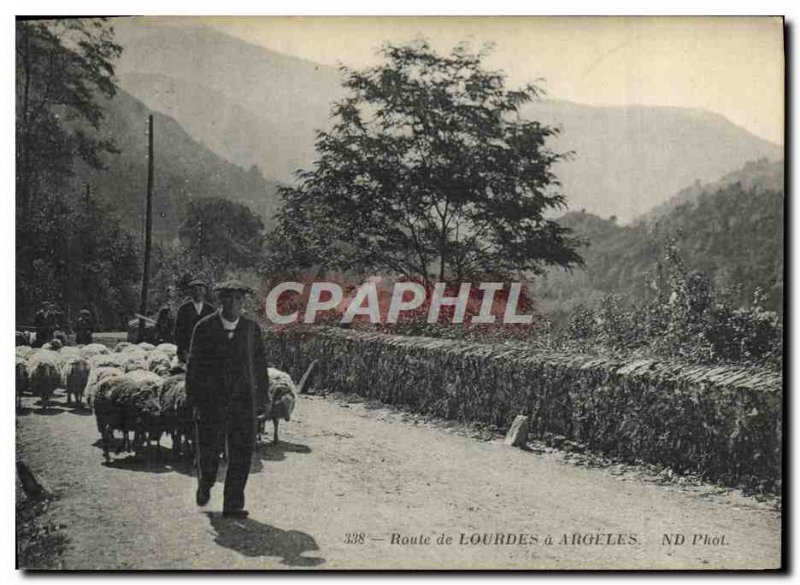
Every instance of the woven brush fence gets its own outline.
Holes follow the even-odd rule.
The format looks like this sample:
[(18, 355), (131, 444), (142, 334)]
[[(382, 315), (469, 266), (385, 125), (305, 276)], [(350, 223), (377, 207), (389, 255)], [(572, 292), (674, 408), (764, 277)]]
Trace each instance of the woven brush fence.
[(523, 347), (489, 345), (452, 340), (379, 334), (332, 328), (267, 332), (266, 342), (269, 364), (287, 371), (297, 380), (313, 358), (319, 360), (311, 382), (316, 388), (353, 393), (388, 404), (400, 405), (411, 411), (464, 422), (480, 422), (507, 428), (517, 414), (529, 415), (532, 437), (555, 435), (583, 444), (587, 449), (623, 461), (662, 464), (682, 473), (695, 473), (708, 480), (759, 491), (773, 492), (780, 489), (782, 449), (782, 376), (777, 372), (734, 367), (687, 366), (655, 360), (624, 361), (616, 358), (536, 352)]

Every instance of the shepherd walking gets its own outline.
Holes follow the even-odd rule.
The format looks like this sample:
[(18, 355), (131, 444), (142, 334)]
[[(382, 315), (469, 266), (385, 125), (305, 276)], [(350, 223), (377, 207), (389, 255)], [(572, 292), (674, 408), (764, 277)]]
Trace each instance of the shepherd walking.
[(215, 483), (220, 457), (227, 440), (228, 450), (228, 467), (225, 480), (223, 508), (223, 517), (246, 517), (244, 490), (248, 478), (255, 441), (256, 413), (265, 404), (269, 389), (264, 346), (260, 326), (242, 313), (245, 295), (250, 292), (247, 286), (237, 281), (228, 281), (215, 287), (221, 307), (218, 312), (200, 320), (194, 330), (189, 351), (186, 382), (187, 396), (196, 413), (198, 485), (196, 496), (197, 505), (203, 506), (208, 503), (211, 489)]

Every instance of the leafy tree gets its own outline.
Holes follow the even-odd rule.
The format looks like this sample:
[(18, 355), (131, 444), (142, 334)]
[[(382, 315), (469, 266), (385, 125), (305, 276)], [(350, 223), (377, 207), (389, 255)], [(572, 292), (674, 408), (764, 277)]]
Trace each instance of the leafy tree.
[(141, 271), (141, 243), (138, 238), (124, 229), (120, 218), (102, 201), (88, 190), (74, 205), (69, 217), (70, 230), (64, 230), (66, 245), (64, 250), (57, 256), (58, 282), (64, 284), (61, 296), (66, 307), (70, 308), (74, 316), (80, 308), (90, 308), (102, 325), (115, 328), (124, 324), (125, 318), (139, 303)]
[(102, 199), (91, 193), (77, 194), (69, 191), (57, 192), (42, 190), (37, 197), (40, 204), (35, 211), (36, 226), (33, 234), (21, 233), (18, 226), (18, 239), (24, 239), (23, 253), (32, 260), (29, 266), (20, 266), (21, 251), (18, 245), (17, 292), (17, 317), (20, 322), (30, 324), (33, 313), (46, 301), (56, 303), (72, 321), (80, 308), (89, 308), (101, 327), (118, 327), (124, 316), (134, 310), (139, 295), (141, 250), (139, 239), (123, 228), (119, 218)]
[(188, 265), (217, 279), (227, 271), (257, 267), (262, 260), (263, 236), (264, 226), (262, 220), (245, 205), (220, 198), (207, 198), (191, 202), (187, 210), (187, 215), (179, 230), (180, 240), (189, 261)]
[(765, 293), (757, 288), (749, 308), (738, 306), (736, 291), (715, 288), (708, 275), (695, 270), (687, 270), (683, 256), (674, 237), (667, 237), (663, 243), (660, 257), (648, 276), (649, 298), (627, 307), (616, 294), (608, 294), (594, 307), (581, 305), (572, 312), (568, 326), (559, 336), (558, 342), (563, 348), (589, 352), (612, 352), (628, 356), (637, 355), (656, 356), (700, 363), (730, 363), (780, 368), (782, 363), (782, 323), (777, 313), (764, 309)]
[(101, 19), (64, 19), (45, 21), (18, 20), (16, 25), (16, 191), (17, 319), (29, 323), (35, 309), (44, 301), (56, 302), (68, 313), (89, 304), (102, 321), (116, 321), (129, 301), (132, 280), (137, 279), (136, 241), (120, 227), (118, 219), (110, 210), (76, 190), (69, 180), (78, 161), (100, 169), (103, 153), (116, 152), (112, 142), (98, 138), (97, 132), (103, 120), (103, 111), (99, 104), (99, 97), (111, 98), (115, 94), (113, 61), (122, 50), (113, 40), (113, 30)]
[(17, 203), (24, 217), (34, 202), (38, 189), (43, 185), (57, 186), (64, 178), (72, 175), (72, 163), (77, 157), (93, 167), (101, 167), (100, 153), (114, 150), (112, 143), (98, 138), (90, 131), (98, 129), (104, 113), (97, 102), (98, 94), (110, 98), (115, 95), (113, 60), (121, 54), (121, 47), (113, 42), (113, 28), (107, 26), (103, 19), (62, 19), (33, 21), (19, 20), (16, 24), (16, 75)]
[(284, 204), (273, 240), (273, 259), (293, 267), (316, 265), (339, 269), (387, 270), (410, 277), (419, 276), (426, 280), (437, 272), (440, 280), (478, 274), (506, 276), (524, 271), (540, 273), (546, 265), (569, 267), (582, 263), (568, 230), (545, 218), (547, 212), (565, 206), (565, 199), (551, 168), (566, 157), (550, 150), (545, 143), (558, 129), (518, 118), (518, 108), (542, 93), (534, 83), (517, 90), (507, 90), (503, 73), (483, 70), (481, 62), (486, 52), (472, 54), (459, 45), (447, 56), (437, 55), (425, 41), (405, 46), (386, 45), (382, 51), (385, 63), (361, 72), (342, 67), (349, 96), (333, 106), (334, 125), (329, 132), (319, 132), (316, 141), (317, 158), (314, 170), (299, 172), (300, 186), (282, 189)]

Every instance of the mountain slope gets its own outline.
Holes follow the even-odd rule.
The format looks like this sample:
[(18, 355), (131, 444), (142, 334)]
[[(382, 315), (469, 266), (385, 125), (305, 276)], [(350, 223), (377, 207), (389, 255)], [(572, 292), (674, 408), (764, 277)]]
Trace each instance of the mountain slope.
[(619, 225), (612, 219), (604, 219), (585, 212), (570, 212), (558, 220), (560, 224), (571, 229), (589, 244), (581, 250), (587, 266), (571, 274), (552, 270), (546, 279), (537, 283), (534, 293), (544, 311), (556, 316), (568, 314), (577, 304), (599, 302), (607, 293), (617, 293), (639, 302), (648, 295), (647, 273), (653, 270), (662, 252), (664, 236), (676, 237), (686, 270), (697, 270), (710, 276), (717, 287), (727, 287), (735, 301), (742, 305), (750, 305), (756, 288), (761, 288), (768, 296), (767, 307), (780, 312), (783, 298), (783, 231), (784, 203), (783, 184), (775, 179), (783, 174), (783, 165), (758, 162), (748, 164), (717, 182), (705, 185), (691, 198), (675, 204), (660, 214), (632, 225)]
[(120, 85), (152, 108), (171, 115), (200, 140), (231, 161), (241, 165), (258, 164), (266, 175), (282, 181), (290, 181), (295, 170), (313, 162), (315, 130), (327, 128), (331, 104), (342, 97), (339, 72), (334, 68), (320, 65), (260, 48), (206, 27), (174, 27), (150, 25), (116, 26), (118, 39), (125, 49), (117, 67)]
[[(280, 54), (245, 42), (209, 28), (167, 26), (129, 21), (117, 25), (118, 37), (125, 49), (117, 70), (122, 86), (153, 109), (169, 114), (217, 153), (240, 165), (258, 164), (266, 176), (289, 182), (296, 168), (309, 168), (314, 159), (314, 131), (328, 127), (330, 104), (343, 96), (337, 69)], [(575, 157), (556, 168), (571, 209), (583, 209), (603, 217), (614, 216), (627, 223), (668, 199), (679, 190), (697, 180), (711, 182), (748, 161), (765, 157), (773, 161), (782, 158), (782, 148), (757, 137), (720, 116), (700, 110), (660, 107), (596, 107), (555, 100), (544, 100), (525, 106), (522, 116), (562, 127), (563, 133), (550, 144), (557, 151), (575, 151)]]
[(745, 131), (721, 116), (700, 110), (660, 107), (593, 107), (560, 101), (548, 100), (530, 104), (523, 109), (523, 116), (551, 125), (561, 125), (562, 133), (551, 145), (557, 151), (572, 150), (576, 157), (556, 170), (572, 209), (584, 208), (603, 217), (614, 215), (623, 222), (629, 221), (665, 201), (680, 189), (696, 180), (704, 182), (712, 181), (752, 160), (764, 157), (774, 161), (782, 158), (782, 148)]
[(683, 189), (664, 203), (654, 208), (642, 217), (642, 221), (652, 221), (666, 215), (674, 209), (685, 203), (697, 201), (703, 193), (716, 191), (738, 183), (744, 190), (755, 190), (760, 192), (765, 190), (782, 191), (784, 184), (784, 162), (772, 162), (765, 158), (757, 160), (748, 162), (741, 168), (724, 176), (719, 180), (709, 184), (697, 180), (689, 187)]
[(247, 168), (253, 165), (263, 168), (268, 176), (277, 176), (288, 181), (296, 169), (308, 165), (313, 154), (313, 148), (285, 148), (285, 144), (293, 142), (296, 137), (313, 131), (305, 126), (306, 122), (289, 118), (284, 120), (270, 121), (258, 114), (252, 112), (223, 94), (185, 80), (154, 74), (129, 73), (123, 77), (123, 85), (134, 95), (143, 96), (143, 101), (155, 109), (181, 121), (181, 125), (191, 134), (225, 159)]
[[(222, 197), (243, 203), (264, 217), (271, 217), (274, 213), (277, 197), (277, 183), (265, 180), (257, 169), (252, 168), (248, 171), (225, 160), (190, 136), (174, 119), (154, 112), (154, 175), (153, 226), (154, 234), (160, 238), (174, 238), (187, 205), (193, 198)], [(147, 154), (147, 119), (152, 110), (121, 89), (112, 100), (102, 100), (106, 115), (99, 133), (101, 137), (113, 139), (121, 153), (105, 156), (107, 171), (96, 171), (80, 165), (74, 181), (76, 189), (88, 183), (92, 189), (111, 202), (129, 228), (136, 230), (142, 229), (145, 203)]]

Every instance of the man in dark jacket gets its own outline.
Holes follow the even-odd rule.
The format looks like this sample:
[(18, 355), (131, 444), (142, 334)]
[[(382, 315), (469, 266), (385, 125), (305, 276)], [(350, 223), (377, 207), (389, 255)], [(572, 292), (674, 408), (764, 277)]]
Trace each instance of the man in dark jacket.
[(32, 347), (40, 347), (44, 344), (52, 340), (55, 327), (54, 314), (50, 304), (46, 304), (36, 313), (34, 323), (36, 330), (36, 337)]
[(173, 340), (177, 347), (177, 354), (179, 361), (185, 363), (193, 330), (195, 326), (201, 319), (210, 315), (216, 311), (215, 307), (204, 301), (206, 290), (206, 285), (202, 280), (196, 279), (189, 283), (191, 298), (179, 307), (175, 321)]
[(88, 309), (82, 309), (80, 312), (74, 328), (75, 330), (75, 344), (84, 344), (84, 345), (92, 343), (92, 336), (94, 329), (94, 325), (91, 313)]
[(198, 505), (204, 505), (209, 501), (211, 488), (215, 482), (221, 453), (228, 442), (228, 461), (223, 500), (223, 517), (246, 517), (244, 491), (249, 473), (256, 435), (256, 412), (266, 403), (269, 387), (264, 346), (261, 330), (257, 323), (241, 313), (245, 295), (250, 289), (239, 281), (229, 281), (216, 286), (221, 307), (218, 312), (199, 321), (194, 330), (188, 356), (186, 383), (187, 399), (195, 409), (198, 481), (196, 500)]
[(174, 321), (171, 314), (171, 310), (169, 306), (164, 306), (159, 311), (155, 327), (155, 343), (156, 345), (164, 343), (173, 343), (174, 337), (173, 338), (175, 328)]

